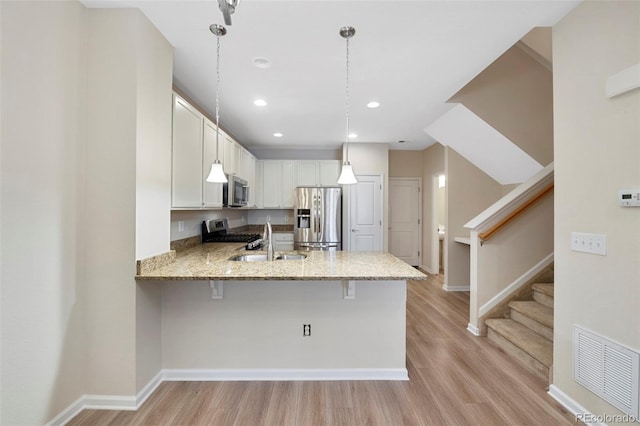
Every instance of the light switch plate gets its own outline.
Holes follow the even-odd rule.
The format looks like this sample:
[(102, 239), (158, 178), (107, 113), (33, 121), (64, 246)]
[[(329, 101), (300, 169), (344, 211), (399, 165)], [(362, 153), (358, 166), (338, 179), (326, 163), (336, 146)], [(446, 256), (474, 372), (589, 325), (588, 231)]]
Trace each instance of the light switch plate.
[(602, 234), (596, 234), (573, 232), (571, 234), (571, 241), (570, 246), (572, 251), (594, 254), (605, 256), (606, 254), (606, 235)]

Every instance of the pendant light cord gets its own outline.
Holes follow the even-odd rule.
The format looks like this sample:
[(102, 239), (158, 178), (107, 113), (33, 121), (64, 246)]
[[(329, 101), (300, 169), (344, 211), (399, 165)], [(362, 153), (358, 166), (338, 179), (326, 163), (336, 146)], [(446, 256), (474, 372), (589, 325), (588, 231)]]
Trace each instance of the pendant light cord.
[(216, 36), (217, 41), (216, 64), (216, 103), (215, 108), (216, 130), (216, 162), (220, 161), (219, 160), (219, 97), (220, 75), (220, 36)]
[(349, 77), (350, 71), (349, 54), (349, 36), (346, 39), (346, 136), (345, 140), (346, 150), (346, 163), (349, 164), (349, 145), (350, 119), (349, 115), (350, 103), (350, 82)]

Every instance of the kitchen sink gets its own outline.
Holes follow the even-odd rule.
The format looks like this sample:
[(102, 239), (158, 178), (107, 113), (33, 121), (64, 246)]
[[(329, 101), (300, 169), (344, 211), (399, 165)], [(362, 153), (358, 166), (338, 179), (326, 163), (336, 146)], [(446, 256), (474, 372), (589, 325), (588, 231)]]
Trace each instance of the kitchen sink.
[[(245, 254), (243, 255), (237, 255), (229, 258), (230, 261), (255, 262), (258, 261), (267, 261), (267, 254)], [(304, 259), (308, 256), (304, 254), (283, 254), (283, 255), (274, 256), (274, 260), (300, 260)]]

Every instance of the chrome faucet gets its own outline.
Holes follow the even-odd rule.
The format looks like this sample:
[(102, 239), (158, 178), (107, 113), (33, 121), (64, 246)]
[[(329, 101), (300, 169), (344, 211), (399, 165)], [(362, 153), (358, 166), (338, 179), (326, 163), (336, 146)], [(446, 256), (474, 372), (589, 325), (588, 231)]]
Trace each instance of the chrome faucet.
[(273, 261), (274, 259), (274, 252), (272, 242), (272, 228), (270, 222), (266, 222), (264, 227), (263, 236), (263, 240), (267, 240), (268, 241), (267, 250), (267, 261)]

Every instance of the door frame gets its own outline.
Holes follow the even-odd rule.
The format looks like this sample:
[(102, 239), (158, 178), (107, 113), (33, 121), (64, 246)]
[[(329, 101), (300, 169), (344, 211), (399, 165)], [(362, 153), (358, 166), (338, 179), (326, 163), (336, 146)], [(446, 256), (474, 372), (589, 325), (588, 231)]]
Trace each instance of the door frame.
[[(431, 236), (431, 256), (429, 268), (431, 273), (438, 276), (440, 273), (439, 257), (440, 253), (438, 228), (439, 222), (438, 218), (439, 214), (439, 176), (446, 174), (443, 172), (438, 172), (432, 175), (432, 194), (431, 230), (430, 234)], [(446, 250), (446, 232), (445, 234), (445, 239), (443, 242), (443, 252)], [(445, 221), (446, 223), (446, 203), (445, 201)], [(446, 193), (446, 182), (445, 184), (445, 195)], [(448, 231), (445, 223), (445, 230)], [(445, 258), (443, 253), (443, 263)]]
[[(424, 223), (422, 213), (422, 204), (423, 200), (422, 191), (422, 177), (389, 177), (389, 195), (391, 192), (392, 182), (396, 181), (409, 181), (418, 183), (418, 192), (419, 196), (418, 205), (418, 218), (419, 222), (418, 231), (418, 249), (419, 253), (418, 258), (418, 266), (422, 265), (423, 253), (422, 242), (422, 238)], [(393, 207), (389, 202), (389, 215), (388, 230), (391, 223), (390, 224), (391, 215), (391, 210)]]

